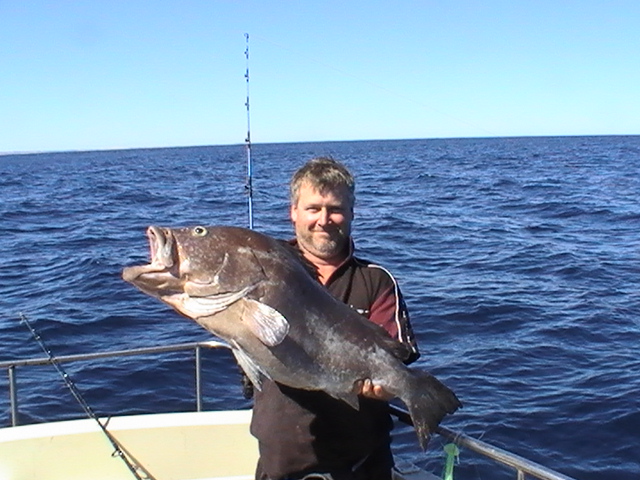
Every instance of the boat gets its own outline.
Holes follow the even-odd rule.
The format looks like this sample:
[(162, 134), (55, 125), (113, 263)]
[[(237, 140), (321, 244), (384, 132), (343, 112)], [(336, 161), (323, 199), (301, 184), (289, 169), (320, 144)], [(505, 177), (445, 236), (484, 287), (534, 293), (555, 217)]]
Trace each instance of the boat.
[[(163, 480), (248, 480), (253, 478), (258, 454), (258, 443), (249, 431), (251, 409), (206, 411), (202, 407), (201, 352), (205, 349), (229, 349), (228, 345), (218, 340), (74, 355), (25, 359), (0, 362), (0, 370), (6, 370), (9, 380), (9, 396), (11, 408), (11, 426), (0, 428), (0, 480), (128, 480), (132, 478)], [(19, 407), (16, 369), (31, 366), (95, 360), (137, 355), (155, 355), (186, 350), (194, 350), (196, 378), (196, 410), (191, 412), (154, 413), (139, 415), (118, 415), (107, 418), (88, 418), (19, 425)], [(574, 480), (570, 477), (515, 454), (441, 426), (437, 433), (458, 448), (464, 448), (492, 461), (503, 470), (505, 466), (511, 469), (515, 479), (536, 478), (543, 480)], [(395, 459), (394, 480), (436, 480), (442, 477), (419, 467), (407, 459)], [(406, 411), (392, 406), (392, 413), (399, 421), (410, 424), (411, 420)], [(448, 480), (453, 479), (450, 469), (447, 473), (446, 464), (442, 475)]]
[[(203, 349), (231, 349), (225, 342), (207, 341), (55, 357), (41, 344), (48, 357), (0, 361), (0, 370), (6, 370), (8, 377), (11, 426), (0, 428), (0, 480), (128, 480), (132, 478), (156, 480), (253, 480), (258, 454), (258, 443), (249, 430), (251, 409), (210, 411), (203, 410), (201, 353)], [(152, 413), (140, 415), (118, 415), (99, 419), (74, 389), (73, 383), (59, 366), (63, 363), (115, 358), (125, 356), (161, 354), (185, 350), (194, 350), (196, 409), (192, 412)], [(44, 365), (55, 366), (87, 413), (87, 418), (19, 425), (18, 390), (16, 369)], [(570, 477), (515, 454), (482, 441), (440, 426), (435, 433), (450, 442), (444, 449), (449, 453), (440, 477), (403, 458), (395, 458), (393, 480), (453, 480), (453, 464), (459, 448), (465, 448), (504, 468), (510, 468), (517, 480), (524, 480), (526, 476), (543, 480), (576, 480)], [(245, 187), (248, 198), (249, 229), (253, 227), (252, 173), (249, 97), (249, 37), (246, 33), (247, 127), (246, 145), (247, 159), (247, 183)], [(390, 404), (391, 413), (401, 422), (412, 425), (409, 412)], [(39, 341), (39, 337), (24, 318), (35, 339)]]

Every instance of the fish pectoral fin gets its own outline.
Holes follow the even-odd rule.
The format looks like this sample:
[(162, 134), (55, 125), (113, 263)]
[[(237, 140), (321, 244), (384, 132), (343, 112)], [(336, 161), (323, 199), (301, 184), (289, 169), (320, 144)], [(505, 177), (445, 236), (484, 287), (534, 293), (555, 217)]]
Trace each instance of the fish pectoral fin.
[(263, 370), (240, 348), (236, 342), (231, 342), (232, 350), (237, 362), (255, 387), (260, 391), (262, 390), (262, 377), (272, 378)]
[(283, 315), (273, 308), (261, 302), (251, 299), (244, 299), (245, 310), (242, 319), (252, 333), (265, 345), (269, 347), (273, 347), (281, 343), (285, 338), (289, 331), (289, 323)]

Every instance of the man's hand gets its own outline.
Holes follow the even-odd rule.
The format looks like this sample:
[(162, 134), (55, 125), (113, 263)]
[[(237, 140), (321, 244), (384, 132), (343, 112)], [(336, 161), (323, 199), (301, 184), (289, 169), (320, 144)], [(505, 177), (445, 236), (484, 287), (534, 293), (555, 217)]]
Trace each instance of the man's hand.
[(380, 385), (374, 385), (370, 379), (363, 379), (365, 380), (360, 380), (355, 383), (355, 387), (357, 392), (361, 395), (366, 397), (380, 400), (387, 401), (391, 400), (395, 396), (388, 392)]

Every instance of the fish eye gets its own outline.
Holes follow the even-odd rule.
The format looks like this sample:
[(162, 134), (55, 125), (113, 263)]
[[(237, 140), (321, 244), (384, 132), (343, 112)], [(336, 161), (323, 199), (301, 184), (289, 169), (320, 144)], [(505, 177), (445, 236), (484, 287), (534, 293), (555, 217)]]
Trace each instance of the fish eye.
[(198, 236), (203, 237), (201, 236), (206, 236), (208, 232), (206, 228), (202, 226), (197, 226), (193, 228), (192, 233), (194, 236)]

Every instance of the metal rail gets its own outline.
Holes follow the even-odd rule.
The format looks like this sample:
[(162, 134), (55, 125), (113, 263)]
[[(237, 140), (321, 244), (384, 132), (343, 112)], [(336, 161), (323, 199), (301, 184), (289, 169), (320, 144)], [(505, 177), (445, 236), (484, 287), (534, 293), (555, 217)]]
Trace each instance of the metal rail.
[[(202, 407), (201, 348), (230, 348), (226, 343), (218, 341), (208, 341), (177, 344), (162, 346), (82, 354), (60, 356), (54, 357), (58, 363), (66, 363), (78, 361), (89, 361), (99, 359), (154, 354), (190, 350), (195, 350), (196, 410), (201, 411)], [(11, 426), (19, 426), (18, 416), (19, 409), (16, 367), (51, 365), (51, 359), (47, 357), (6, 361), (0, 362), (0, 369), (6, 369), (8, 374)]]
[[(441, 426), (435, 431), (440, 435), (446, 438), (461, 447), (465, 447), (475, 452), (516, 470), (517, 480), (525, 480), (525, 473), (541, 480), (575, 480), (575, 479), (550, 469), (525, 458), (466, 435)], [(390, 405), (391, 413), (404, 423), (410, 425), (414, 425), (408, 412), (396, 406)]]
[[(436, 432), (459, 446), (467, 448), (498, 463), (516, 469), (517, 480), (524, 480), (526, 474), (542, 480), (575, 480), (573, 478), (552, 470), (525, 458), (481, 441), (440, 426)], [(201, 348), (231, 348), (226, 343), (217, 341), (209, 341), (178, 344), (163, 346), (63, 356), (56, 357), (56, 361), (60, 363), (79, 361), (86, 361), (107, 358), (154, 354), (190, 350), (195, 350), (195, 369), (196, 411), (202, 411), (202, 405)], [(9, 396), (11, 407), (11, 426), (18, 426), (18, 394), (16, 368), (25, 366), (50, 365), (51, 361), (48, 357), (6, 361), (0, 362), (0, 369), (6, 369), (9, 381)], [(404, 423), (413, 425), (410, 415), (407, 411), (392, 405), (391, 413)]]

